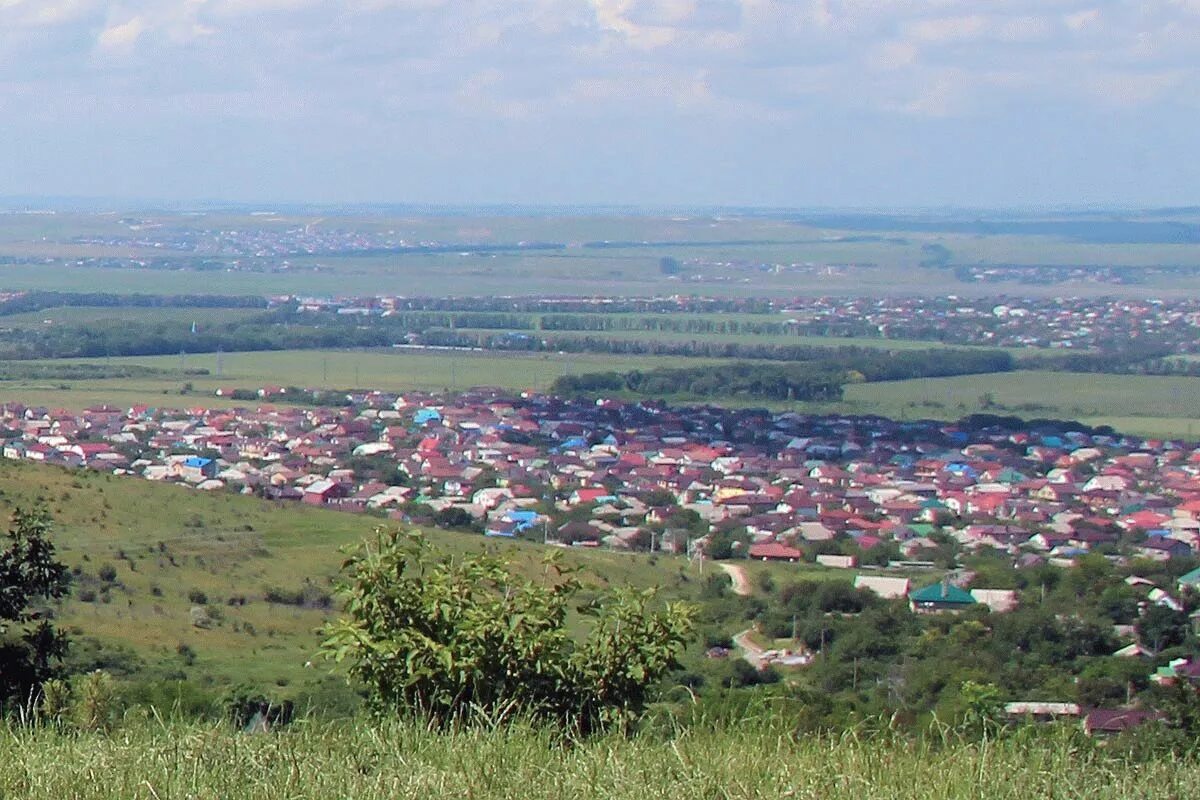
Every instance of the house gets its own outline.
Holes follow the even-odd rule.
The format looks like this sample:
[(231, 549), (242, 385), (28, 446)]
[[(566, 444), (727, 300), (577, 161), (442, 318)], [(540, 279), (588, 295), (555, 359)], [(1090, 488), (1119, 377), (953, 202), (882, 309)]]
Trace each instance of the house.
[(909, 594), (910, 607), (914, 613), (934, 613), (947, 612), (956, 613), (976, 605), (977, 600), (969, 593), (945, 580), (914, 591)]
[(1085, 716), (1083, 725), (1086, 733), (1093, 736), (1102, 735), (1115, 735), (1151, 722), (1158, 722), (1164, 719), (1163, 715), (1159, 712), (1136, 709), (1093, 709)]
[(972, 589), (969, 594), (979, 603), (985, 605), (994, 613), (1004, 613), (1014, 610), (1017, 606), (1018, 602), (1016, 590), (986, 589)]
[(204, 480), (214, 478), (218, 470), (218, 464), (212, 459), (193, 456), (184, 460), (180, 466), (180, 475), (184, 480), (197, 483)]
[(885, 599), (898, 599), (906, 597), (910, 590), (910, 582), (908, 578), (860, 575), (855, 577), (853, 585), (856, 590), (868, 590)]
[(820, 554), (816, 556), (816, 563), (820, 565), (832, 568), (847, 569), (853, 569), (857, 563), (855, 556), (850, 555)]
[(1066, 717), (1079, 717), (1082, 713), (1080, 706), (1074, 703), (1058, 702), (1011, 702), (1004, 705), (1005, 716), (1016, 719), (1031, 719), (1037, 721), (1052, 721)]
[(802, 551), (778, 542), (766, 542), (758, 544), (753, 544), (749, 549), (749, 558), (765, 561), (788, 561), (794, 563), (800, 560), (803, 556)]
[(323, 505), (335, 499), (346, 497), (348, 493), (346, 486), (331, 480), (325, 479), (316, 481), (304, 489), (302, 500), (305, 504), (316, 505)]
[(1178, 580), (1178, 587), (1181, 592), (1189, 589), (1195, 591), (1200, 589), (1200, 566), (1182, 575)]
[(1165, 537), (1152, 537), (1136, 547), (1136, 551), (1141, 555), (1154, 560), (1165, 561), (1174, 558), (1186, 557), (1192, 554), (1191, 546), (1182, 541)]

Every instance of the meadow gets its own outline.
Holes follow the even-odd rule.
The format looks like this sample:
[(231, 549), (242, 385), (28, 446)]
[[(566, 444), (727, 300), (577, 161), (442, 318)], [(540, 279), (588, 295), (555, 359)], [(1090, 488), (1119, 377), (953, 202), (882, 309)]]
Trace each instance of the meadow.
[(1080, 420), (1094, 425), (1111, 424), (1119, 430), (1150, 435), (1165, 435), (1194, 438), (1200, 431), (1200, 414), (1193, 399), (1200, 393), (1200, 378), (1020, 371), (1010, 373), (847, 385), (843, 406), (857, 411), (881, 414), (899, 419), (928, 418), (954, 419), (977, 412), (1017, 415), (1025, 418), (1044, 417)]
[[(333, 612), (332, 583), (344, 558), (341, 548), (361, 542), (386, 520), (374, 516), (339, 513), (294, 503), (281, 504), (229, 493), (201, 493), (181, 486), (82, 470), (69, 470), (0, 460), (0, 510), (42, 504), (54, 520), (53, 538), (63, 562), (76, 571), (73, 593), (57, 614), (58, 622), (76, 638), (96, 639), (107, 647), (125, 648), (151, 677), (189, 678), (201, 686), (219, 688), (241, 683), (272, 688), (283, 695), (303, 694), (326, 681), (330, 667), (317, 659), (318, 629)], [(602, 551), (563, 551), (568, 563), (586, 564), (588, 579), (597, 589), (612, 585), (660, 585), (677, 594), (687, 594), (699, 578), (685, 560)], [(521, 568), (536, 572), (546, 549), (541, 544), (490, 540), (478, 535), (434, 530), (427, 533), (447, 553), (463, 553), (491, 546), (512, 554)], [(271, 589), (287, 593), (307, 592), (305, 604), (267, 601)]]
[[(657, 366), (690, 366), (714, 363), (705, 359), (542, 353), (513, 353), (392, 349), (352, 351), (278, 351), (170, 356), (30, 361), (29, 365), (59, 366), (77, 364), (109, 365), (138, 364), (168, 371), (165, 375), (146, 378), (55, 381), (25, 380), (0, 383), (2, 400), (73, 409), (105, 403), (121, 406), (144, 403), (157, 407), (203, 406), (220, 407), (232, 402), (215, 396), (217, 388), (257, 388), (265, 385), (296, 386), (308, 388), (445, 391), (480, 386), (496, 386), (516, 390), (544, 391), (560, 375), (612, 370), (647, 369)], [(208, 375), (187, 374), (196, 370), (208, 370)]]
[(70, 798), (141, 800), (212, 797), (260, 799), (446, 797), (603, 800), (705, 798), (794, 798), (798, 800), (940, 800), (1056, 798), (1182, 798), (1200, 792), (1200, 766), (1192, 759), (1128, 760), (1066, 731), (1035, 737), (1014, 737), (988, 742), (911, 742), (880, 736), (796, 736), (778, 721), (757, 719), (730, 726), (626, 737), (611, 735), (564, 747), (551, 732), (531, 730), (520, 725), (442, 733), (408, 722), (322, 724), (302, 722), (274, 735), (242, 735), (223, 727), (155, 721), (131, 721), (110, 734), (61, 734), (51, 729), (15, 730), (0, 737), (0, 794), (32, 800)]

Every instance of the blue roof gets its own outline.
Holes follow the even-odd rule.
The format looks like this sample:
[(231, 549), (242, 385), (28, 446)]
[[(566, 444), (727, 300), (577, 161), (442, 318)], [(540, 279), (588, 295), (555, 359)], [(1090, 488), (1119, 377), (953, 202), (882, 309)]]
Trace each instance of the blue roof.
[(418, 410), (414, 416), (414, 421), (418, 424), (423, 424), (432, 421), (440, 421), (443, 417), (437, 409), (429, 408), (423, 408)]
[(196, 456), (190, 456), (184, 462), (184, 466), (195, 468), (202, 468), (212, 463), (212, 459), (204, 458)]
[(538, 517), (537, 512), (531, 511), (522, 510), (518, 511), (511, 511), (507, 513), (507, 517), (514, 522), (527, 521), (534, 521)]

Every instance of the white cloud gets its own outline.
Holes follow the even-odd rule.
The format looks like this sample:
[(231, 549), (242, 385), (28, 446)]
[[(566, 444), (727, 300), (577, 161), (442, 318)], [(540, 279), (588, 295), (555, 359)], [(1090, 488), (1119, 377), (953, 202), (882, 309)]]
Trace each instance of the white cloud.
[[(1200, 78), (1198, 0), (1151, 0), (1138, 4), (1101, 4), (1093, 0), (1020, 0), (982, 4), (972, 0), (162, 0), (0, 0), (0, 64), (10, 81), (28, 80), (44, 87), (46, 71), (53, 71), (56, 83), (78, 93), (141, 92), (148, 99), (237, 91), (272, 106), (271, 92), (303, 95), (359, 119), (386, 118), (405, 106), (510, 119), (579, 114), (585, 101), (614, 108), (639, 102), (692, 113), (781, 115), (809, 113), (816, 107), (888, 113), (950, 115), (983, 107), (1020, 87), (1024, 103), (1099, 103), (1097, 87), (1108, 86), (1128, 104), (1168, 102)], [(97, 43), (92, 53), (79, 50), (81, 38)], [(137, 84), (129, 76), (134, 68), (145, 78)]]
[(99, 35), (97, 40), (98, 44), (102, 49), (114, 51), (122, 51), (131, 49), (146, 30), (147, 26), (145, 20), (138, 15), (123, 22), (106, 27)]

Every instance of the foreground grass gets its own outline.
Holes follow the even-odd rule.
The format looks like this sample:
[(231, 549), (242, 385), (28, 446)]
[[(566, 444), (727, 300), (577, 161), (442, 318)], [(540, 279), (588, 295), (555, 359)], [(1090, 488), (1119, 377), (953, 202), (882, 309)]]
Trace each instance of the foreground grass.
[(1051, 741), (949, 745), (894, 743), (855, 737), (798, 739), (777, 730), (744, 726), (725, 732), (696, 731), (665, 738), (603, 738), (572, 747), (557, 746), (549, 734), (520, 729), (439, 734), (403, 722), (379, 726), (298, 724), (280, 734), (242, 735), (220, 727), (141, 723), (108, 735), (63, 735), (52, 731), (10, 732), (0, 740), (0, 795), (27, 798), (312, 798), (572, 798), (854, 798), (920, 798), (1165, 798), (1193, 796), (1200, 787), (1200, 765), (1170, 758), (1131, 764), (1067, 735)]

